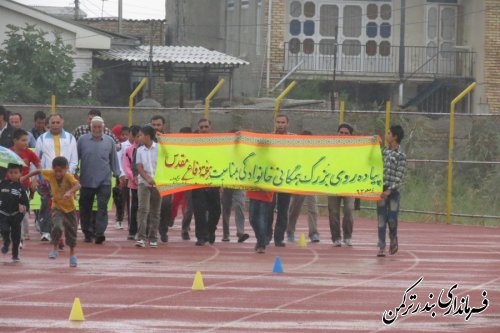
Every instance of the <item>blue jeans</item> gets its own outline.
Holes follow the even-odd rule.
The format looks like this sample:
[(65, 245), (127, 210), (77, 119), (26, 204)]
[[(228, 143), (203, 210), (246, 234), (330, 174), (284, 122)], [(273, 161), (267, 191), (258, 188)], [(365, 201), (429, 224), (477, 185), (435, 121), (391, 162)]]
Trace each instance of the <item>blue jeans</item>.
[(257, 247), (261, 247), (265, 248), (268, 242), (267, 234), (268, 232), (269, 212), (272, 211), (272, 202), (267, 202), (250, 199), (249, 206), (249, 221), (255, 233), (257, 241)]
[(400, 193), (397, 191), (393, 191), (388, 197), (377, 202), (378, 231), (378, 246), (380, 249), (384, 249), (386, 245), (386, 230), (388, 224), (389, 226), (389, 236), (391, 241), (397, 242), (397, 228), (399, 211), (400, 203)]
[[(102, 185), (97, 188), (92, 188), (82, 187), (80, 191), (79, 206), (80, 212), (81, 228), (86, 238), (91, 238), (95, 236), (103, 236), (107, 228), (108, 222), (108, 214), (107, 207), (111, 194), (111, 185)], [(97, 205), (98, 209), (96, 215), (95, 227), (91, 221), (92, 217), (92, 208), (94, 199), (97, 195)]]

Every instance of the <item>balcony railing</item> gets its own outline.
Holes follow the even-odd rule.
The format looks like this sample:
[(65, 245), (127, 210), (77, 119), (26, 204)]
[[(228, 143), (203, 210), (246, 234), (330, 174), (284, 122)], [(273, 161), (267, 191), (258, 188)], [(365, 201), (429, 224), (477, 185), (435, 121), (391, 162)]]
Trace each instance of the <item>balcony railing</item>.
[[(285, 69), (289, 71), (301, 62), (297, 73), (329, 74), (333, 72), (335, 61), (337, 75), (347, 75), (358, 76), (365, 75), (399, 77), (399, 46), (389, 46), (385, 47), (379, 46), (370, 47), (365, 45), (353, 44), (340, 44), (336, 46), (331, 44), (309, 44), (306, 49), (294, 44), (285, 43)], [(431, 78), (441, 77), (473, 78), (474, 52), (459, 49), (441, 50), (435, 47), (423, 47), (405, 46), (405, 57), (404, 75), (405, 79), (414, 78)]]

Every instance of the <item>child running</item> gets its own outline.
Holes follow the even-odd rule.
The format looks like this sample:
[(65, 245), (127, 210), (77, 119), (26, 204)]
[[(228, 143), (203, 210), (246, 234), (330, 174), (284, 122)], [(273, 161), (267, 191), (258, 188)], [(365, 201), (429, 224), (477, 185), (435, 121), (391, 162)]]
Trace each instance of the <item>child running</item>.
[(22, 166), (14, 164), (9, 164), (7, 167), (6, 179), (0, 181), (0, 230), (4, 243), (1, 251), (4, 255), (8, 253), (10, 244), (12, 241), (12, 262), (20, 262), (19, 253), (19, 248), (21, 237), (21, 225), (29, 200), (22, 186), (20, 178), (21, 178)]
[(68, 173), (69, 163), (65, 157), (60, 156), (53, 159), (51, 170), (36, 170), (23, 177), (30, 177), (34, 175), (41, 174), (43, 178), (49, 182), (51, 188), (53, 200), (53, 208), (52, 219), (53, 225), (51, 233), (51, 237), (53, 248), (49, 255), (49, 259), (56, 259), (58, 255), (57, 248), (62, 235), (63, 227), (65, 236), (66, 245), (70, 247), (70, 258), (69, 263), (70, 267), (77, 267), (77, 258), (73, 249), (76, 247), (77, 231), (77, 227), (76, 208), (74, 202), (74, 195), (80, 188), (80, 184), (72, 175)]

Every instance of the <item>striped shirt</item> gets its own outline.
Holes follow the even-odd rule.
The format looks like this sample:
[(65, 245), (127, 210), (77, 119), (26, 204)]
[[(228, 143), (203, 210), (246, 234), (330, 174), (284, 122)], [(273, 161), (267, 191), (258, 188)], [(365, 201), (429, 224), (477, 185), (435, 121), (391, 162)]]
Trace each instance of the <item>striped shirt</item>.
[(401, 149), (399, 145), (395, 150), (389, 147), (384, 148), (382, 152), (384, 167), (384, 188), (392, 190), (399, 190), (402, 184), (402, 183), (406, 168), (406, 157), (405, 153)]

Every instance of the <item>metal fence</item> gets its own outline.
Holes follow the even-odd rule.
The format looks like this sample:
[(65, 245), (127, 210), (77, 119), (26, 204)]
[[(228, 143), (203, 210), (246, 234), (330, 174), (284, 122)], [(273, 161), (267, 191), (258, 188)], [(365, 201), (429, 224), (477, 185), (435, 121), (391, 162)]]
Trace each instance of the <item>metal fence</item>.
[[(337, 72), (349, 75), (399, 76), (400, 46), (369, 45), (356, 44), (312, 43), (307, 44), (288, 42), (285, 45), (285, 70), (289, 71), (301, 63), (297, 72), (318, 73), (328, 74), (333, 72), (335, 63)], [(406, 77), (424, 77), (428, 78), (449, 77), (472, 78), (475, 53), (467, 50), (453, 49), (444, 50), (434, 47), (404, 46), (405, 59), (404, 68)]]

